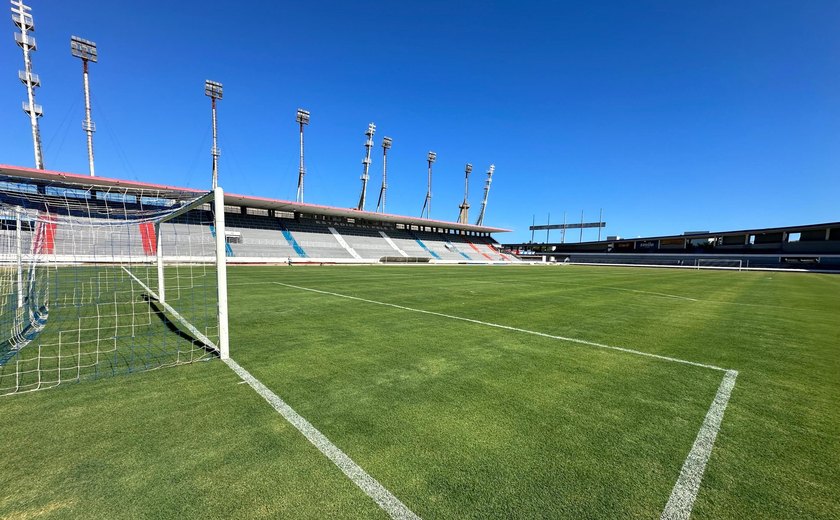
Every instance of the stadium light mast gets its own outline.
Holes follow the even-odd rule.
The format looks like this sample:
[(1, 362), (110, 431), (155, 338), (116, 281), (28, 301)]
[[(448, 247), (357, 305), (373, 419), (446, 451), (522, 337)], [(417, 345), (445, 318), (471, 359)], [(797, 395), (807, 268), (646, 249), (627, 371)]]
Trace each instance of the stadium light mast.
[(487, 178), (485, 182), (484, 194), (480, 209), (480, 212), (476, 224), (478, 226), (482, 226), (484, 221), (485, 214), (492, 177), (495, 169), (495, 165), (491, 164), (487, 172)]
[(428, 174), (427, 191), (426, 196), (423, 207), (420, 217), (423, 218), (424, 212), (426, 216), (425, 218), (430, 218), (430, 213), (432, 193), (431, 191), (432, 187), (432, 165), (436, 159), (436, 153), (432, 151), (429, 151), (427, 156), (428, 168)]
[(459, 223), (466, 224), (468, 223), (468, 211), (470, 207), (468, 200), (468, 182), (469, 176), (472, 170), (472, 164), (467, 163), (465, 169), (465, 186), (464, 199), (461, 205), (459, 206), (460, 210), (458, 220)]
[(310, 112), (301, 108), (297, 109), (296, 120), (299, 125), (300, 139), (300, 150), (299, 173), (297, 189), (296, 202), (300, 203), (304, 203), (304, 178), (305, 174), (304, 155), (304, 126), (309, 124), (310, 120)]
[(72, 55), (81, 59), (83, 64), (83, 83), (85, 102), (85, 119), (82, 124), (83, 129), (87, 135), (87, 145), (90, 176), (95, 176), (93, 144), (93, 134), (96, 130), (95, 125), (91, 118), (91, 108), (89, 82), (88, 65), (89, 62), (98, 63), (98, 56), (96, 44), (94, 42), (80, 38), (76, 36), (71, 36), (70, 46)]
[(217, 128), (216, 101), (222, 99), (223, 95), (223, 86), (221, 83), (209, 80), (205, 80), (205, 95), (211, 98), (212, 126), (212, 135), (213, 143), (211, 151), (212, 161), (212, 189), (215, 190), (218, 184), (218, 159), (220, 155), (220, 150), (217, 145)]
[(387, 153), (392, 144), (392, 139), (389, 137), (384, 137), (382, 142), (383, 154), (383, 174), (382, 183), (376, 209), (377, 212), (385, 212), (386, 195), (387, 185)]
[(367, 140), (365, 144), (366, 152), (363, 162), (363, 173), (361, 177), (362, 184), (360, 197), (357, 209), (363, 211), (364, 211), (366, 199), (366, 190), (369, 177), (369, 169), (371, 162), (370, 156), (373, 145), (373, 136), (375, 132), (375, 124), (371, 122), (368, 127), (365, 133)]
[(22, 103), (23, 110), (30, 118), (36, 168), (43, 170), (44, 164), (38, 119), (43, 116), (43, 108), (35, 103), (35, 88), (40, 87), (40, 80), (38, 75), (32, 72), (31, 53), (37, 50), (36, 39), (28, 34), (35, 31), (34, 19), (31, 13), (31, 7), (24, 4), (22, 0), (11, 0), (12, 20), (21, 33), (15, 33), (15, 41), (22, 48), (24, 61), (24, 70), (19, 72), (18, 76), (20, 80), (27, 88), (27, 102)]

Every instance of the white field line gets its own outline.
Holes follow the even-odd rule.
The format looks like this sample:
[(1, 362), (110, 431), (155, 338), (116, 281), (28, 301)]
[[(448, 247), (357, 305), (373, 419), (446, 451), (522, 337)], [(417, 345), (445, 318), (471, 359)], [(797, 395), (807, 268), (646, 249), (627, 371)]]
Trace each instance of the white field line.
[(698, 493), (706, 465), (708, 461), (738, 374), (735, 370), (724, 369), (717, 366), (648, 353), (631, 349), (606, 345), (579, 339), (547, 334), (529, 330), (414, 308), (326, 291), (277, 282), (271, 282), (281, 286), (358, 301), (483, 325), (491, 327), (576, 343), (589, 346), (617, 351), (677, 363), (725, 372), (723, 379), (690, 451), (684, 463), (680, 474), (661, 516), (661, 520), (672, 520), (689, 518)]
[(720, 371), (727, 373), (727, 369), (712, 365), (655, 354), (622, 347), (613, 346), (580, 339), (549, 334), (530, 330), (457, 316), (384, 302), (327, 291), (309, 288), (278, 282), (270, 282), (274, 284), (296, 289), (383, 306), (456, 320), (527, 334), (599, 348), (617, 351), (677, 363), (700, 367)]
[[(698, 299), (680, 295), (647, 291), (629, 288), (613, 286), (591, 285), (581, 283), (561, 282), (549, 282), (554, 285), (567, 285), (595, 289), (606, 289), (632, 292), (673, 299), (718, 305), (728, 305), (743, 306), (779, 310), (787, 310), (812, 313), (833, 312), (833, 310), (821, 308), (807, 308), (740, 302), (734, 302), (719, 300)], [(470, 280), (464, 283), (471, 284), (514, 285), (528, 285), (517, 280), (507, 279), (502, 279), (498, 281), (490, 280)], [(398, 275), (388, 274), (388, 280), (398, 279), (415, 280), (417, 276), (411, 275)], [(332, 282), (359, 281), (355, 274), (350, 277), (340, 277), (330, 278)], [(228, 286), (241, 285), (263, 285), (267, 282), (229, 282)], [(378, 280), (377, 276), (364, 277), (368, 280)], [(440, 283), (444, 285), (449, 284), (449, 280)], [(427, 283), (434, 283), (437, 281), (433, 280)], [(840, 277), (836, 278), (840, 282)]]
[(700, 429), (690, 452), (684, 462), (682, 469), (668, 501), (661, 515), (661, 520), (681, 520), (689, 518), (700, 487), (706, 465), (708, 461), (738, 374), (738, 371), (730, 370), (726, 372), (711, 406)]
[[(794, 307), (728, 301), (699, 299), (684, 296), (665, 293), (660, 293), (620, 287), (567, 283), (569, 282), (556, 283), (555, 281), (554, 285), (568, 285), (586, 287), (593, 289), (608, 289), (633, 292), (668, 298), (678, 299), (688, 301), (713, 304), (746, 306), (770, 309), (775, 309), (788, 310), (812, 313), (817, 312), (834, 312), (827, 309)], [(515, 280), (504, 280), (500, 281), (484, 280), (471, 280), (465, 283), (504, 285), (525, 285)], [(254, 285), (263, 285), (267, 282), (229, 282), (227, 286)], [(337, 277), (330, 280), (336, 282), (357, 280), (357, 277)], [(409, 275), (399, 276), (389, 275), (389, 280), (394, 279), (416, 279), (416, 277)], [(375, 280), (377, 277), (369, 277), (368, 280)], [(201, 287), (201, 285), (196, 285), (196, 287)], [(434, 280), (429, 283), (434, 283)]]
[(678, 299), (695, 302), (701, 301), (693, 298), (665, 293), (654, 292), (627, 288), (608, 286), (603, 286), (593, 285), (592, 288), (598, 288), (614, 290), (631, 292), (650, 295), (662, 297), (667, 298)]
[(420, 520), (418, 516), (409, 509), (397, 498), (365, 471), (310, 423), (300, 415), (279, 397), (232, 359), (222, 360), (246, 382), (292, 425), (303, 434), (305, 438), (338, 467), (348, 478), (370, 497), (393, 519)]

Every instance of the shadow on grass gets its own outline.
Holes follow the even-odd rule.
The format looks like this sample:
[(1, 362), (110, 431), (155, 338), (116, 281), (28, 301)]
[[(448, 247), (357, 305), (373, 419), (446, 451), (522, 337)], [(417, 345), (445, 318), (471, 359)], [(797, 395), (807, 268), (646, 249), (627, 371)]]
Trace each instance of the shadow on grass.
[(194, 347), (203, 349), (208, 353), (214, 356), (218, 356), (218, 352), (212, 346), (208, 345), (188, 332), (182, 329), (166, 315), (163, 309), (158, 305), (157, 301), (152, 298), (147, 294), (142, 295), (144, 301), (148, 303), (153, 312), (168, 330), (191, 343)]

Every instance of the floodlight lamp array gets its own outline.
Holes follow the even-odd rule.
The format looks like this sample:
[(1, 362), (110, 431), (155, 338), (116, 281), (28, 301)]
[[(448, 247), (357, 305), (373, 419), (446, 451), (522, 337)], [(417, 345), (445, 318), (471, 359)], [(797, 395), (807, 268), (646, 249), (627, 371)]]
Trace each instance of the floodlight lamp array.
[(374, 123), (369, 123), (368, 129), (365, 133), (366, 136), (370, 137), (374, 135), (375, 131), (376, 128)]
[(431, 163), (435, 162), (436, 158), (436, 153), (432, 151), (429, 151), (428, 154), (427, 159), (429, 163)]
[(71, 36), (70, 44), (71, 54), (75, 57), (81, 58), (83, 60), (96, 63), (98, 60), (98, 53), (96, 43), (76, 36)]
[(214, 99), (222, 99), (223, 95), (223, 86), (221, 83), (209, 80), (206, 80), (205, 85), (205, 95)]
[(384, 137), (382, 143), (382, 147), (387, 150), (387, 149), (391, 148), (392, 144), (392, 138), (388, 137)]
[(20, 0), (11, 0), (12, 8), (11, 7), (12, 16), (12, 20), (19, 29), (29, 31), (34, 31), (34, 19), (30, 12), (32, 7), (26, 5)]
[(473, 166), (471, 163), (467, 163), (465, 169), (466, 174), (470, 174), (472, 172)]
[(302, 125), (308, 125), (310, 122), (310, 112), (306, 110), (298, 108), (296, 116), (296, 122)]

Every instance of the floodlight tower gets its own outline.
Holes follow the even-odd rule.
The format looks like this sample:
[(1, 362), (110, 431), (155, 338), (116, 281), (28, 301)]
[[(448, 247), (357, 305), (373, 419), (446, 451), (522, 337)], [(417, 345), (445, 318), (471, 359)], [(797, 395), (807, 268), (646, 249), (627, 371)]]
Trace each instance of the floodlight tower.
[(212, 133), (213, 143), (211, 151), (212, 159), (212, 190), (216, 188), (218, 184), (218, 159), (220, 155), (220, 150), (217, 145), (217, 128), (216, 101), (222, 99), (223, 95), (223, 87), (221, 83), (209, 80), (205, 81), (205, 95), (211, 98), (212, 124)]
[(363, 161), (363, 173), (361, 177), (362, 184), (360, 197), (357, 209), (364, 211), (366, 199), (366, 192), (367, 182), (369, 178), (369, 169), (371, 162), (370, 156), (373, 145), (373, 136), (375, 132), (375, 123), (369, 123), (368, 129), (365, 133), (367, 140), (365, 144), (366, 151), (365, 158)]
[(310, 112), (299, 108), (297, 111), (296, 120), (299, 125), (300, 131), (300, 151), (299, 174), (297, 190), (296, 202), (301, 203), (304, 201), (304, 178), (305, 174), (304, 157), (304, 126), (309, 124), (310, 120)]
[(466, 224), (468, 223), (468, 211), (470, 207), (468, 200), (468, 182), (469, 176), (472, 170), (472, 164), (467, 163), (465, 169), (465, 190), (464, 199), (462, 203), (459, 207), (460, 209), (458, 221), (459, 223)]
[(382, 142), (383, 154), (383, 175), (381, 188), (377, 204), (376, 211), (384, 213), (385, 211), (386, 194), (387, 186), (387, 153), (392, 144), (392, 139), (389, 137), (384, 137)]
[(76, 36), (71, 36), (70, 46), (72, 55), (81, 59), (83, 63), (83, 82), (85, 102), (85, 119), (82, 124), (83, 129), (87, 135), (87, 145), (90, 175), (95, 177), (94, 163), (93, 140), (93, 134), (96, 130), (95, 125), (91, 118), (91, 108), (89, 84), (88, 63), (91, 62), (95, 63), (99, 60), (96, 45), (94, 42), (80, 38)]
[(426, 216), (425, 218), (430, 218), (430, 213), (432, 193), (431, 194), (432, 182), (432, 165), (436, 159), (436, 153), (432, 151), (429, 151), (427, 156), (428, 168), (428, 173), (427, 192), (423, 207), (420, 217), (423, 218), (424, 212)]
[(487, 178), (485, 184), (483, 200), (482, 201), (479, 216), (476, 222), (476, 225), (481, 226), (483, 224), (488, 197), (493, 174), (495, 169), (495, 165), (491, 164), (487, 173)]
[(40, 135), (38, 119), (43, 116), (43, 108), (35, 103), (35, 88), (40, 87), (40, 80), (38, 75), (32, 72), (31, 53), (37, 50), (36, 39), (28, 34), (35, 31), (33, 18), (30, 7), (24, 4), (22, 0), (11, 0), (12, 20), (21, 33), (15, 33), (15, 41), (22, 48), (24, 61), (24, 70), (19, 72), (18, 77), (27, 89), (28, 102), (22, 102), (23, 111), (28, 115), (30, 119), (34, 150), (36, 169), (44, 169), (44, 163)]

